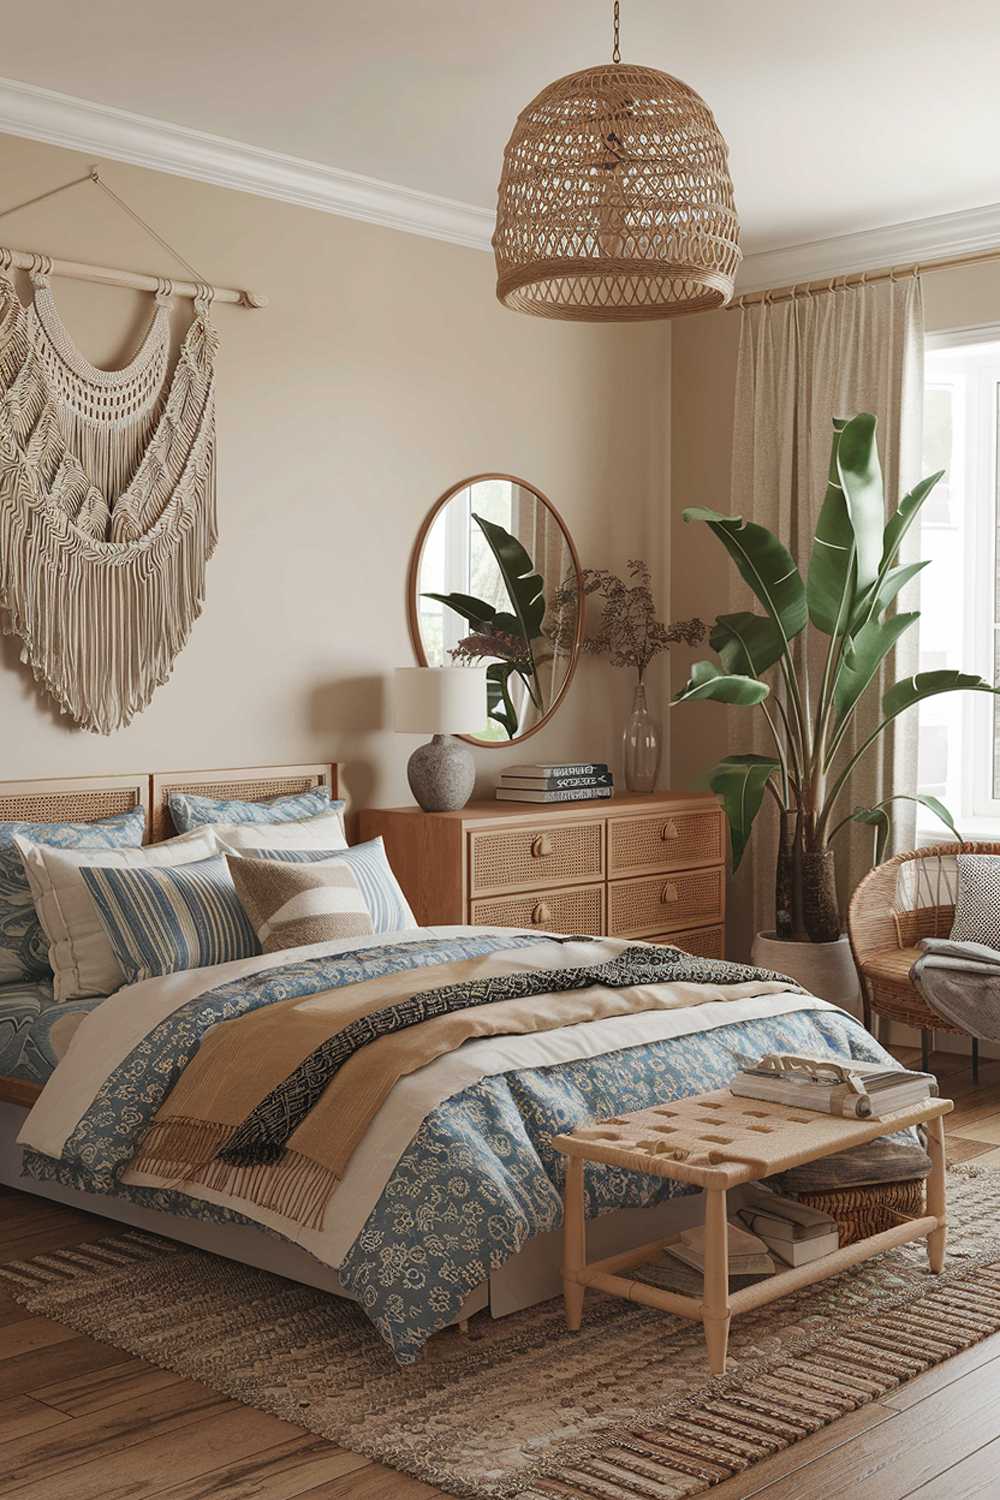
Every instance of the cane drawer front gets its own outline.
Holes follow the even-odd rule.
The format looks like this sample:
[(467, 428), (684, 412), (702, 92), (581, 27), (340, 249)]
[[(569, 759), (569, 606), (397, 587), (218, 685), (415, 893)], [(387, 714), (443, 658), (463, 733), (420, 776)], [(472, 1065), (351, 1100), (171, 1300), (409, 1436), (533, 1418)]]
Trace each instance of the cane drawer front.
[(647, 939), (647, 941), (678, 947), (695, 956), (721, 958), (725, 957), (724, 944), (724, 929), (720, 924), (707, 927), (690, 929), (666, 933), (660, 933)]
[(565, 886), (591, 880), (603, 880), (605, 865), (605, 831), (603, 818), (584, 821), (488, 830), (469, 833), (469, 893), (471, 898), (518, 890), (533, 891), (550, 886)]
[(569, 888), (538, 890), (501, 898), (479, 900), (472, 903), (470, 909), (470, 922), (475, 925), (529, 927), (558, 932), (602, 935), (605, 930), (605, 888), (601, 883)]
[(625, 816), (608, 818), (608, 878), (678, 870), (723, 863), (725, 858), (722, 810), (718, 808), (705, 808), (694, 811), (664, 812), (653, 816)]
[(642, 936), (722, 921), (724, 909), (723, 869), (717, 868), (680, 872), (665, 876), (613, 881), (608, 886), (608, 934), (614, 936)]

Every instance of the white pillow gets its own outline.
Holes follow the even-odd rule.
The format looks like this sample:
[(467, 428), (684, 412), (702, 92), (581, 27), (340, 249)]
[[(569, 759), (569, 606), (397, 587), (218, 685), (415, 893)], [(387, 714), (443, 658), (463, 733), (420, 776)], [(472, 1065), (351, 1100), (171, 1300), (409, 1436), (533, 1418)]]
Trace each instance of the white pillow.
[(218, 848), (212, 828), (201, 828), (147, 848), (65, 850), (34, 842), (20, 835), (13, 839), (23, 862), (38, 917), (49, 942), (49, 959), (54, 975), (54, 1001), (59, 1002), (113, 993), (127, 982), (80, 870), (86, 867), (143, 868), (181, 865), (213, 856)]
[(953, 925), (950, 934), (951, 941), (980, 944), (996, 949), (1000, 948), (1000, 856), (968, 853), (957, 856), (959, 886)]
[(224, 852), (234, 853), (267, 850), (336, 850), (348, 848), (340, 810), (319, 814), (303, 821), (278, 824), (250, 823), (244, 824), (212, 825), (220, 846)]

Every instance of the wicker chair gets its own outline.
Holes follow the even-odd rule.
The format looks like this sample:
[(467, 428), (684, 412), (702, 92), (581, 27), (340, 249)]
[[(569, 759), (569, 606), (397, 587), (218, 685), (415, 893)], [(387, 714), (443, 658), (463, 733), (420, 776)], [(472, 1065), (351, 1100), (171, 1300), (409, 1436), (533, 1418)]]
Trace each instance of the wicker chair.
[[(958, 881), (956, 856), (961, 853), (1000, 854), (1000, 843), (949, 843), (903, 853), (874, 869), (857, 887), (848, 909), (848, 933), (862, 988), (865, 1025), (870, 1028), (873, 1013), (921, 1030), (923, 1069), (927, 1071), (932, 1033), (937, 1030), (959, 1035), (968, 1035), (929, 1007), (909, 980), (910, 969), (921, 952), (916, 945), (922, 937), (949, 935), (953, 923)], [(978, 1081), (979, 1042), (971, 1037), (973, 1079)]]

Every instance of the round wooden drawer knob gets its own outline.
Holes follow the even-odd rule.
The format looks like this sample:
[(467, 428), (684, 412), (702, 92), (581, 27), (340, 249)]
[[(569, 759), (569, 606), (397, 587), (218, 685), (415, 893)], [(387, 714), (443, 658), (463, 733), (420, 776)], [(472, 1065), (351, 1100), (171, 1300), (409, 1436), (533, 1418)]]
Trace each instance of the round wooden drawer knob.
[(540, 902), (533, 908), (531, 921), (533, 925), (544, 925), (548, 924), (551, 918), (551, 908), (546, 902)]
[(660, 894), (660, 904), (667, 904), (676, 902), (678, 898), (678, 893), (676, 885), (670, 882), (666, 882), (662, 888)]
[(675, 839), (679, 836), (676, 824), (671, 820), (665, 823), (661, 831), (661, 841), (667, 841)]
[(533, 839), (531, 846), (531, 854), (533, 858), (540, 858), (550, 855), (553, 851), (553, 840), (549, 834), (540, 834)]

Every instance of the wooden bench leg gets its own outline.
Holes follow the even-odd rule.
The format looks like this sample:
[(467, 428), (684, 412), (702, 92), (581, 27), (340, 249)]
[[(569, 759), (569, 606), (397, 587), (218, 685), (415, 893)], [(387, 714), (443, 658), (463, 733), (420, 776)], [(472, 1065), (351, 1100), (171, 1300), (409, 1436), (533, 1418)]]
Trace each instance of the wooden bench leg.
[(585, 1292), (585, 1286), (574, 1279), (574, 1273), (581, 1271), (586, 1264), (586, 1229), (583, 1178), (584, 1163), (581, 1158), (567, 1156), (564, 1202), (564, 1246), (563, 1269), (564, 1305), (568, 1329), (575, 1331), (581, 1327)]
[(940, 1227), (929, 1234), (927, 1238), (928, 1258), (931, 1271), (937, 1275), (943, 1268), (947, 1233), (946, 1226), (946, 1195), (945, 1138), (942, 1117), (927, 1122), (927, 1142), (931, 1163), (931, 1169), (927, 1182), (927, 1213), (939, 1219)]
[(730, 1320), (729, 1304), (727, 1198), (725, 1189), (705, 1189), (705, 1256), (703, 1298), (703, 1321), (709, 1364), (713, 1374), (725, 1374)]

